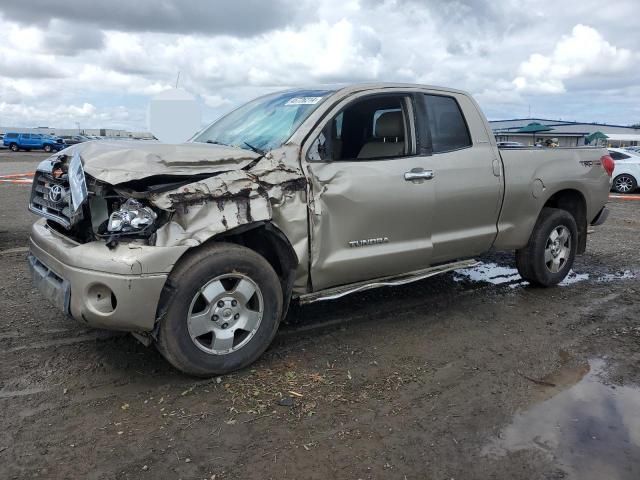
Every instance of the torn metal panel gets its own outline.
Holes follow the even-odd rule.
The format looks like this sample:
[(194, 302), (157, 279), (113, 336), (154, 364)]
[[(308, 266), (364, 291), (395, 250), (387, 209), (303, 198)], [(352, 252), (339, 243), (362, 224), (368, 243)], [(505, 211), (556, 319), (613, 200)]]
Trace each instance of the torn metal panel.
[(283, 198), (287, 199), (276, 207), (272, 208), (272, 223), (284, 232), (289, 240), (298, 259), (298, 266), (294, 282), (293, 289), (294, 293), (306, 293), (308, 285), (308, 271), (307, 266), (309, 261), (308, 238), (308, 229), (307, 212), (305, 207), (306, 203), (307, 193), (304, 189), (293, 193), (287, 193)]
[[(166, 246), (183, 245), (193, 246), (201, 243), (215, 235), (252, 222), (270, 220), (274, 217), (274, 211), (279, 212), (275, 216), (282, 219), (281, 209), (288, 207), (289, 214), (299, 218), (306, 217), (306, 205), (296, 194), (306, 191), (306, 180), (301, 171), (269, 156), (263, 159), (251, 170), (232, 170), (159, 194), (151, 194), (148, 199), (153, 206), (172, 212), (171, 220), (157, 230), (156, 245)], [(306, 219), (305, 230), (299, 234), (306, 237)]]

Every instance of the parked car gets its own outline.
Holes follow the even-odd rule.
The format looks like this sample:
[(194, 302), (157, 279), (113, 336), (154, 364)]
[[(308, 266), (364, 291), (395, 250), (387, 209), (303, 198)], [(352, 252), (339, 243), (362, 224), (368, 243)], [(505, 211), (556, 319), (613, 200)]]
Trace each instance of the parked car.
[(504, 141), (502, 142), (497, 142), (497, 146), (500, 148), (505, 147), (507, 148), (512, 147), (523, 147), (524, 145), (523, 143), (517, 142)]
[(400, 285), (475, 264), (473, 257), (491, 250), (516, 250), (516, 265), (523, 279), (547, 288), (565, 279), (577, 255), (585, 252), (588, 226), (604, 223), (614, 162), (604, 147), (498, 149), (489, 124), (471, 95), (458, 90), (407, 84), (374, 84), (331, 90), (293, 90), (268, 95), (247, 103), (199, 132), (189, 144), (173, 145), (135, 140), (90, 142), (72, 146), (62, 155), (53, 155), (36, 169), (29, 209), (42, 217), (31, 230), (29, 262), (34, 282), (46, 298), (84, 325), (130, 331), (147, 344), (154, 343), (171, 364), (190, 375), (207, 376), (226, 373), (249, 365), (261, 355), (273, 339), (292, 298), (302, 304), (333, 299), (375, 287)]
[(613, 173), (612, 190), (618, 193), (623, 194), (632, 193), (637, 190), (640, 177), (640, 154), (634, 152), (630, 150), (615, 148), (610, 148), (609, 152), (611, 156), (615, 161), (615, 168)]
[(84, 142), (92, 140), (92, 139), (87, 136), (83, 135), (70, 135), (66, 136), (63, 136), (59, 137), (64, 140), (67, 145), (75, 145), (75, 144)]
[(63, 139), (45, 134), (8, 132), (4, 135), (3, 144), (15, 152), (22, 150), (28, 151), (33, 150), (43, 150), (47, 152), (59, 151), (67, 147)]

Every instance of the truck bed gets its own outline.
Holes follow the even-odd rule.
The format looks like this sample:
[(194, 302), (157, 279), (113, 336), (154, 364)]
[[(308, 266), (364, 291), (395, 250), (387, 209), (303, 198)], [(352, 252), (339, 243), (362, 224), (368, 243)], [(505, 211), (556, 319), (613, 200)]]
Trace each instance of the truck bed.
[(534, 147), (508, 147), (499, 149), (503, 166), (504, 192), (503, 206), (498, 221), (498, 235), (494, 246), (499, 249), (518, 248), (525, 244), (541, 209), (557, 192), (573, 191), (584, 199), (588, 223), (597, 216), (601, 207), (607, 200), (610, 187), (610, 180), (601, 162), (601, 158), (609, 153), (604, 147), (558, 147), (554, 148)]

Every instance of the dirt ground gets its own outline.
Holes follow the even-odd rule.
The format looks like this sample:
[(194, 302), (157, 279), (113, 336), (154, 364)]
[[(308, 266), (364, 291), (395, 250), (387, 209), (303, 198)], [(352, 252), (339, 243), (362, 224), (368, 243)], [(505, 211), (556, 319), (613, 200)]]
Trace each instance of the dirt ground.
[[(513, 273), (512, 254), (491, 254), (482, 259), (484, 268), (445, 275), (399, 288), (374, 290), (337, 301), (292, 308), (273, 345), (257, 363), (245, 371), (205, 381), (189, 378), (172, 369), (152, 347), (147, 349), (130, 336), (86, 329), (56, 311), (32, 288), (25, 260), (28, 229), (33, 217), (26, 211), (29, 185), (0, 182), (0, 419), (0, 478), (177, 479), (479, 479), (640, 479), (640, 324), (638, 312), (640, 285), (640, 201), (612, 200), (610, 220), (589, 236), (587, 253), (578, 258), (568, 284), (547, 290), (524, 286)], [(32, 171), (41, 155), (0, 153), (0, 175)]]

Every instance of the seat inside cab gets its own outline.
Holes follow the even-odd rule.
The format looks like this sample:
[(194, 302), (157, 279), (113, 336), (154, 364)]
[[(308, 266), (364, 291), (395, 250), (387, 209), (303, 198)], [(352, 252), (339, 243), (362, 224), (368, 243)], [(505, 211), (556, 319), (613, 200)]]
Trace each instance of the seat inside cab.
[(349, 105), (329, 121), (321, 133), (317, 149), (319, 160), (361, 160), (391, 158), (406, 155), (408, 151), (406, 104), (406, 97), (402, 95), (376, 95), (359, 100)]
[(404, 154), (404, 125), (402, 111), (398, 110), (384, 112), (380, 114), (374, 123), (374, 134), (372, 139), (363, 145), (357, 157), (359, 159), (364, 159), (399, 156)]

